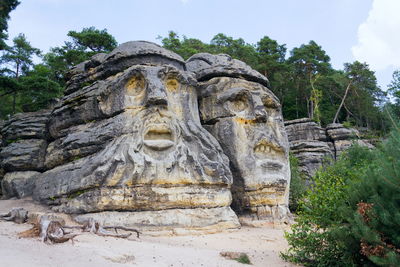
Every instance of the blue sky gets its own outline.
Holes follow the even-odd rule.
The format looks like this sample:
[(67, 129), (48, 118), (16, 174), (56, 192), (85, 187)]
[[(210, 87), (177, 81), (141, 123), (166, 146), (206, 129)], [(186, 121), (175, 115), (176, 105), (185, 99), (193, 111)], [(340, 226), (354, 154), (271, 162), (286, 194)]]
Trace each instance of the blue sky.
[(400, 36), (397, 32), (400, 28), (400, 0), (245, 0), (99, 0), (22, 0), (21, 4), (11, 14), (9, 25), (10, 40), (20, 32), (25, 33), (32, 45), (46, 52), (52, 47), (62, 45), (69, 30), (79, 31), (84, 27), (94, 26), (99, 29), (106, 29), (121, 43), (132, 40), (146, 40), (159, 43), (157, 36), (166, 36), (169, 30), (208, 42), (219, 32), (236, 38), (241, 37), (248, 43), (255, 43), (265, 35), (287, 46), (288, 50), (313, 40), (319, 43), (331, 58), (332, 65), (339, 70), (343, 67), (343, 63), (358, 60), (369, 63), (372, 70), (376, 71), (379, 83), (384, 90), (390, 81), (393, 70), (400, 69)]

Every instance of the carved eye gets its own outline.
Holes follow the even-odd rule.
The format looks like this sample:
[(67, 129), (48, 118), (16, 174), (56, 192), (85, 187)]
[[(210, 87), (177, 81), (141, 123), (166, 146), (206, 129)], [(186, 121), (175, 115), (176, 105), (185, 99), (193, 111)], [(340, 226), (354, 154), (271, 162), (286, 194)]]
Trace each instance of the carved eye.
[(167, 89), (167, 90), (172, 91), (176, 91), (178, 89), (179, 85), (180, 85), (178, 80), (175, 78), (167, 78), (166, 83), (165, 81), (165, 85)]
[(139, 74), (138, 74), (129, 79), (125, 86), (127, 90), (127, 95), (134, 96), (135, 96), (141, 93), (145, 88), (145, 81), (143, 76)]
[(271, 109), (277, 109), (279, 107), (277, 103), (271, 98), (269, 97), (267, 97), (263, 99), (263, 103), (266, 108)]
[(234, 99), (230, 101), (230, 107), (233, 111), (238, 112), (239, 112), (243, 111), (247, 109), (249, 105), (248, 102), (247, 97), (243, 95), (239, 95), (241, 96), (238, 96)]

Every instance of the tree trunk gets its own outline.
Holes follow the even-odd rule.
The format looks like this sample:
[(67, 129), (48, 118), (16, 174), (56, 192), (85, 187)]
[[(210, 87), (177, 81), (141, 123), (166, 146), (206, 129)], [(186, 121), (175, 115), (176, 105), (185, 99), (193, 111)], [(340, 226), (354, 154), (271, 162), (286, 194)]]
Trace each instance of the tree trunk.
[(336, 123), (339, 113), (344, 103), (350, 88), (351, 84), (352, 84), (352, 80), (351, 79), (347, 87), (344, 95), (340, 104), (333, 120), (333, 123)]

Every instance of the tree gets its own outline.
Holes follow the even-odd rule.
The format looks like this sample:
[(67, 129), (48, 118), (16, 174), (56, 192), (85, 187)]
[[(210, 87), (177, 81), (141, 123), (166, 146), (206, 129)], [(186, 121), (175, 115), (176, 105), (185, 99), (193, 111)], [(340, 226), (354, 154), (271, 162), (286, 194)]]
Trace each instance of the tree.
[(113, 36), (108, 33), (106, 29), (99, 30), (92, 26), (88, 28), (83, 28), (81, 32), (71, 31), (68, 32), (68, 36), (72, 38), (73, 46), (75, 49), (85, 51), (90, 51), (95, 53), (99, 53), (103, 52), (107, 53), (114, 49), (117, 45), (117, 42)]
[(214, 54), (218, 54), (222, 53), (227, 54), (236, 59), (243, 61), (252, 67), (255, 68), (257, 64), (257, 54), (256, 50), (254, 46), (245, 42), (242, 38), (234, 39), (231, 37), (224, 35), (226, 34), (219, 33), (212, 38), (209, 48), (209, 52)]
[(345, 219), (341, 227), (337, 229), (335, 236), (336, 240), (344, 245), (344, 252), (361, 266), (400, 266), (400, 231), (399, 233), (400, 221), (396, 218), (400, 218), (400, 181), (399, 177), (400, 167), (400, 130), (396, 124), (393, 124), (394, 129), (387, 139), (374, 154), (376, 154), (374, 162), (367, 170), (360, 181), (353, 181), (349, 186), (346, 192), (349, 197), (347, 199), (347, 204), (342, 207), (339, 216)]
[(51, 71), (52, 73), (52, 79), (57, 82), (62, 86), (64, 86), (65, 80), (65, 75), (70, 68), (88, 59), (95, 54), (100, 53), (107, 53), (114, 49), (117, 45), (117, 43), (114, 37), (108, 33), (106, 29), (100, 30), (93, 27), (83, 28), (81, 32), (69, 31), (67, 36), (71, 38), (71, 41), (66, 41), (63, 46), (59, 47), (51, 48), (49, 53), (44, 55), (44, 62)]
[[(291, 226), (291, 231), (285, 234), (285, 238), (288, 240), (289, 250), (281, 255), (284, 259), (307, 266), (365, 266), (363, 265), (355, 265), (360, 257), (358, 251), (350, 246), (351, 242), (345, 243), (336, 235), (341, 228), (348, 220), (348, 216), (342, 212), (346, 208), (351, 197), (351, 190), (348, 189), (350, 185), (362, 182), (365, 175), (369, 170), (368, 168), (374, 164), (375, 159), (375, 153), (365, 148), (357, 146), (353, 146), (344, 153), (341, 156), (337, 161), (319, 170), (314, 178), (314, 182), (311, 188), (305, 194), (299, 206), (296, 220), (296, 224)], [(350, 249), (352, 253), (347, 253)]]
[(347, 81), (348, 94), (346, 98), (343, 102), (347, 105), (346, 114), (346, 120), (353, 119), (356, 125), (361, 127), (364, 126), (368, 128), (377, 128), (372, 125), (380, 125), (380, 121), (382, 118), (379, 106), (383, 102), (385, 95), (383, 91), (378, 87), (376, 77), (374, 72), (370, 70), (368, 64), (356, 61), (352, 63), (344, 63), (344, 70)]
[[(1, 63), (6, 65), (7, 67), (2, 69), (2, 73), (8, 73), (12, 77), (18, 82), (21, 75), (25, 74), (29, 71), (33, 64), (33, 56), (35, 55), (40, 56), (40, 50), (31, 46), (31, 45), (27, 40), (24, 34), (21, 33), (13, 39), (13, 46), (8, 48), (1, 58)], [(18, 85), (17, 87), (13, 87), (9, 93), (12, 93), (13, 97), (12, 112), (14, 115), (16, 111), (16, 101), (18, 90)]]
[(282, 105), (286, 108), (286, 97), (289, 93), (288, 89), (290, 88), (288, 84), (291, 78), (290, 72), (290, 68), (286, 62), (285, 58), (287, 49), (285, 44), (281, 45), (276, 41), (271, 39), (267, 36), (263, 36), (257, 44), (255, 48), (257, 53), (257, 63), (255, 69), (268, 78), (270, 83), (270, 88), (276, 95), (281, 101)]
[(39, 64), (34, 66), (33, 70), (29, 72), (26, 76), (21, 77), (20, 81), (21, 103), (21, 107), (22, 111), (27, 112), (39, 110), (39, 109), (48, 108), (52, 101), (58, 97), (62, 95), (62, 87), (56, 82), (51, 79), (51, 70), (42, 64)]
[(318, 108), (322, 95), (322, 89), (317, 88), (316, 83), (321, 76), (322, 75), (326, 75), (332, 70), (329, 57), (323, 49), (314, 41), (310, 41), (307, 45), (303, 44), (299, 48), (295, 48), (291, 51), (291, 55), (287, 62), (293, 66), (293, 74), (295, 81), (295, 88), (296, 92), (295, 95), (296, 117), (302, 116), (306, 116), (313, 119), (315, 115), (320, 113)]
[(7, 46), (4, 41), (8, 38), (7, 33), (8, 25), (7, 20), (10, 18), (9, 13), (17, 7), (20, 3), (18, 0), (3, 0), (1, 1), (0, 2), (0, 51), (5, 49)]
[(258, 63), (256, 69), (265, 76), (272, 79), (274, 73), (278, 71), (282, 68), (282, 64), (285, 62), (286, 50), (286, 44), (280, 45), (276, 41), (271, 39), (267, 36), (265, 36), (256, 44), (256, 50), (258, 54)]
[(182, 41), (179, 36), (176, 32), (170, 31), (169, 31), (168, 35), (169, 36), (164, 38), (158, 35), (158, 39), (161, 39), (162, 44), (164, 48), (168, 49), (178, 54), (184, 58), (185, 60), (187, 59), (194, 54), (202, 52), (208, 52), (209, 50), (208, 45), (197, 39), (192, 38), (188, 38), (185, 36), (183, 36)]
[(387, 103), (388, 109), (390, 109), (391, 110), (393, 114), (396, 118), (400, 119), (400, 70), (396, 70), (393, 74), (391, 83), (388, 86), (388, 92), (391, 97), (392, 102)]

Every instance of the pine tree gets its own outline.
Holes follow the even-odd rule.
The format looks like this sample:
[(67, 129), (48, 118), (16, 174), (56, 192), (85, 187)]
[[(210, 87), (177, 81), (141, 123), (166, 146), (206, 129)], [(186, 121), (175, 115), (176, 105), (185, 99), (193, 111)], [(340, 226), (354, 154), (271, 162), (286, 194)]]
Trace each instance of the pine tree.
[[(343, 240), (348, 243), (349, 250), (360, 254), (358, 259), (366, 265), (393, 266), (400, 266), (400, 157), (400, 129), (396, 127), (392, 134), (377, 152), (376, 163), (366, 174), (364, 178), (361, 182), (350, 187), (351, 191), (349, 190), (350, 198), (348, 211), (351, 210), (352, 214), (349, 220), (349, 226), (342, 233), (350, 233), (351, 238), (347, 235)], [(355, 240), (358, 244), (354, 247), (354, 241), (350, 244), (351, 239)]]

